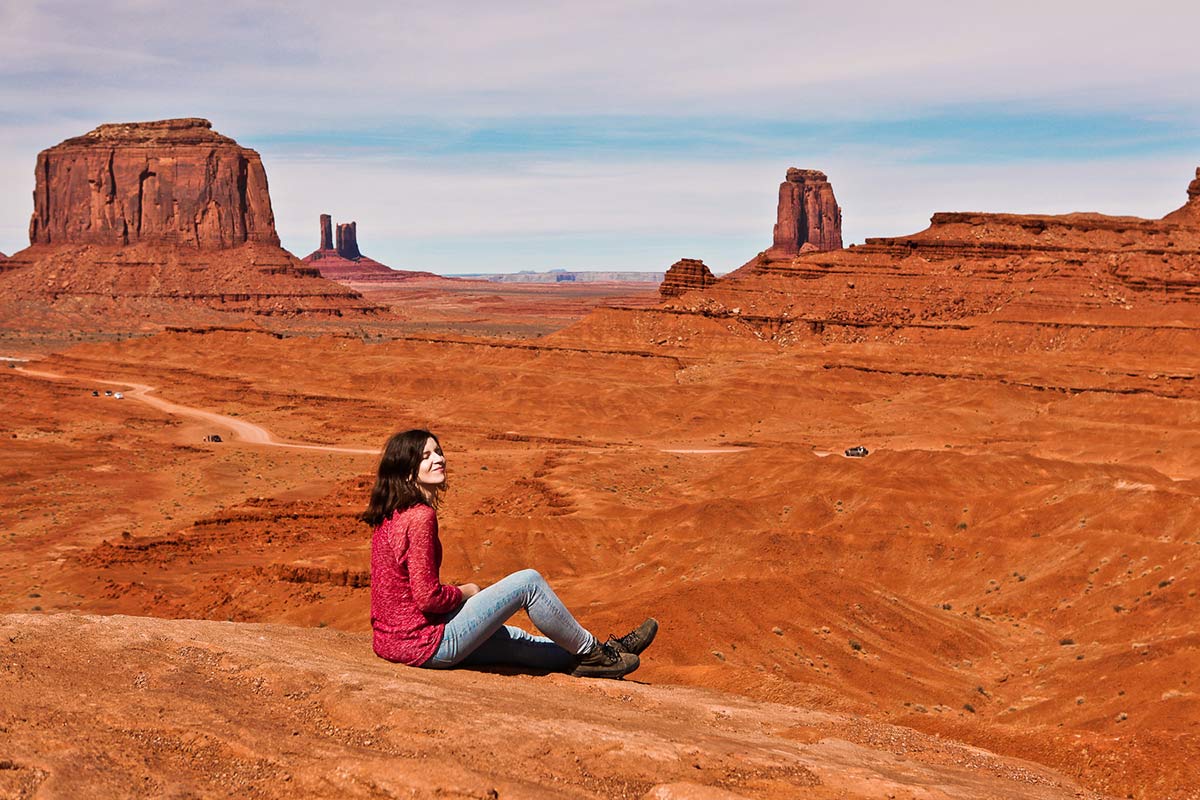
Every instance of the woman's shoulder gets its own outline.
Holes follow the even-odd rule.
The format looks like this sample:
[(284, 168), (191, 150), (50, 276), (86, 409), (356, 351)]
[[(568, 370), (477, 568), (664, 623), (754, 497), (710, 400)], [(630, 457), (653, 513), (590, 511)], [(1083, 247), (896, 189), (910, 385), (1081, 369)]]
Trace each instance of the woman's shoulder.
[(436, 511), (431, 507), (423, 503), (418, 503), (402, 509), (398, 509), (385, 521), (381, 527), (386, 526), (390, 527), (407, 525), (436, 523)]

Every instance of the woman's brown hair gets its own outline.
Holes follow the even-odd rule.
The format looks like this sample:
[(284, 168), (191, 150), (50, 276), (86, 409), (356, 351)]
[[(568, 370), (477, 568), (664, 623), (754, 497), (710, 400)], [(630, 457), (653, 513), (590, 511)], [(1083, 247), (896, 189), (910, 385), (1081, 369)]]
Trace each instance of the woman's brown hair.
[(426, 443), (431, 439), (440, 446), (440, 442), (434, 434), (426, 430), (415, 429), (397, 433), (390, 437), (385, 446), (379, 464), (377, 477), (366, 510), (360, 514), (360, 519), (372, 527), (380, 525), (397, 511), (405, 509), (417, 504), (426, 504), (436, 508), (439, 495), (446, 484), (424, 492), (417, 482), (417, 475), (424, 456)]

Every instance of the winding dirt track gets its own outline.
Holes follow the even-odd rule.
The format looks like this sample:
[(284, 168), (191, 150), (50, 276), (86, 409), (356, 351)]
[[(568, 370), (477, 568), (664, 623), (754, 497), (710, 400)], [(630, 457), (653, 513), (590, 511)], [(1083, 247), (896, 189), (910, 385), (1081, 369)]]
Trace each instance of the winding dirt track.
[[(380, 450), (369, 448), (352, 448), (298, 443), (278, 439), (266, 428), (237, 418), (171, 402), (152, 395), (156, 388), (151, 386), (127, 381), (116, 381), (55, 373), (17, 366), (16, 371), (32, 376), (54, 380), (73, 380), (122, 387), (127, 398), (137, 400), (166, 413), (185, 417), (213, 425), (222, 426), (229, 429), (232, 438), (245, 443), (286, 448), (350, 454), (378, 454)], [(664, 453), (705, 455), (739, 453), (752, 449), (743, 446), (722, 448), (677, 448), (661, 449)]]
[(379, 449), (352, 448), (296, 443), (277, 439), (265, 428), (237, 418), (170, 402), (151, 394), (156, 387), (125, 381), (115, 381), (67, 375), (18, 367), (17, 371), (31, 376), (57, 380), (76, 380), (121, 387), (128, 398), (137, 400), (166, 413), (186, 417), (210, 424), (228, 428), (235, 439), (246, 443), (287, 448), (354, 454), (378, 454)]

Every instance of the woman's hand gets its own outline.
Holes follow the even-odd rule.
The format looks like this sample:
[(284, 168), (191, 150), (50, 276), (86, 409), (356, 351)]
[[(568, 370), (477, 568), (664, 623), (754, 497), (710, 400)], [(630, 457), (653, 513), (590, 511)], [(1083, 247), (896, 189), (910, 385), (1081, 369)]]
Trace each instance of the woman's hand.
[(458, 587), (462, 593), (464, 600), (469, 598), (479, 593), (481, 588), (475, 583), (466, 583), (468, 584), (463, 584)]

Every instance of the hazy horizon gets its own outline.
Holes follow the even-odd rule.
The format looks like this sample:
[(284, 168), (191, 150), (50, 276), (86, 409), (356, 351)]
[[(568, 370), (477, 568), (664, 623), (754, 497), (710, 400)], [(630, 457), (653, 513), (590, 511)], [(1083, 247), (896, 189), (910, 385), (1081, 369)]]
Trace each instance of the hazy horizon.
[(861, 4), (851, 15), (822, 5), (615, 2), (596, 9), (531, 2), (434, 7), (365, 3), (333, 13), (324, 3), (247, 2), (224, 10), (152, 0), (4, 3), (0, 8), (0, 93), (9, 112), (0, 123), (0, 252), (26, 247), (36, 153), (103, 123), (197, 116), (263, 156), (282, 245), (300, 257), (316, 249), (319, 214), (357, 223), (362, 252), (392, 267), (450, 274), (566, 270), (662, 271), (681, 257), (700, 258), (718, 273), (734, 269), (770, 244), (778, 184), (789, 166), (823, 169), (843, 207), (845, 242), (921, 231), (935, 211), (1081, 212), (1158, 217), (1180, 206), (1200, 158), (1200, 111), (1193, 92), (1200, 72), (1193, 44), (1200, 8), (1185, 2), (1150, 2), (1139, 6), (1016, 1), (991, 10), (939, 2)]

